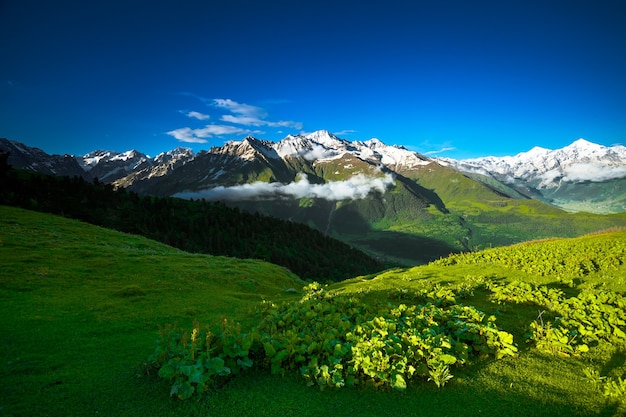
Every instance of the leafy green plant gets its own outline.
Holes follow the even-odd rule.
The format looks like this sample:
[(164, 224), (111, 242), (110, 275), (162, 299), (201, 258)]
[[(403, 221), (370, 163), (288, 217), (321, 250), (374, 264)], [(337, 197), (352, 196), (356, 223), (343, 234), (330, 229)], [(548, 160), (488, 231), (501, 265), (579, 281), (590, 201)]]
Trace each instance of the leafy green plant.
[(435, 366), (431, 366), (429, 373), (429, 381), (433, 381), (436, 385), (439, 388), (443, 387), (449, 380), (453, 378), (453, 376), (449, 370), (449, 366), (442, 363)]
[(626, 334), (622, 328), (626, 325), (624, 313), (626, 309), (626, 299), (620, 294), (608, 291), (585, 290), (574, 297), (566, 298), (561, 290), (519, 282), (512, 282), (507, 285), (492, 283), (487, 286), (492, 292), (492, 301), (499, 302), (530, 303), (549, 310), (555, 317), (553, 321), (543, 321), (544, 309), (530, 325), (529, 339), (541, 350), (548, 352), (568, 355), (586, 353), (590, 346), (596, 345), (602, 341), (626, 340)]
[(604, 389), (603, 394), (608, 397), (616, 398), (622, 401), (626, 401), (626, 379), (621, 377), (615, 378), (608, 378), (604, 385)]
[(597, 370), (590, 368), (586, 368), (583, 370), (586, 380), (593, 385), (594, 389), (601, 391), (605, 395), (603, 396), (614, 398), (622, 401), (626, 401), (626, 379), (621, 377), (614, 378), (612, 377), (600, 376), (600, 374)]
[[(531, 242), (507, 247), (490, 249), (478, 252), (457, 254), (433, 262), (434, 265), (479, 264), (491, 264), (500, 265), (511, 269), (520, 270), (534, 275), (555, 277), (560, 281), (571, 285), (573, 278), (578, 278), (586, 276), (592, 273), (614, 271), (623, 264), (626, 257), (626, 231), (610, 234), (608, 239), (599, 239), (595, 236), (573, 239), (560, 239), (551, 241)], [(527, 261), (532, 258), (532, 262)]]
[(386, 386), (401, 390), (406, 388), (408, 382), (416, 376), (430, 380), (441, 387), (453, 377), (449, 366), (461, 366), (471, 358), (492, 355), (498, 358), (516, 355), (517, 351), (511, 334), (497, 329), (494, 316), (489, 317), (472, 307), (455, 305), (445, 308), (440, 306), (443, 297), (450, 295), (435, 287), (427, 297), (437, 301), (420, 305), (368, 305), (355, 298), (328, 295), (317, 283), (304, 288), (306, 293), (298, 303), (279, 306), (267, 312), (258, 330), (265, 353), (267, 364), (273, 373), (283, 373), (290, 369), (298, 369), (309, 384), (324, 387), (339, 387), (363, 384), (379, 387)]
[(249, 355), (253, 340), (252, 334), (242, 332), (241, 325), (228, 320), (224, 318), (219, 325), (201, 327), (196, 321), (190, 334), (187, 330), (181, 330), (175, 325), (168, 325), (160, 329), (160, 338), (155, 352), (150, 361), (153, 367), (159, 369), (158, 376), (172, 382), (170, 394), (184, 400), (190, 397), (196, 392), (201, 393), (216, 385), (218, 381), (252, 367), (253, 362)]

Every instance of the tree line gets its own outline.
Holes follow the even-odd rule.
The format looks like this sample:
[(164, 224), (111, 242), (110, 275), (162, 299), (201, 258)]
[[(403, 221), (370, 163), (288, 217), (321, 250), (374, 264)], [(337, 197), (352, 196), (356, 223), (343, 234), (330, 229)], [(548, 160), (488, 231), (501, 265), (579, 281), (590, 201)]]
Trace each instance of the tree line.
[(168, 197), (141, 196), (136, 193), (114, 188), (97, 180), (90, 182), (78, 177), (60, 177), (11, 168), (7, 162), (8, 155), (0, 155), (0, 204), (60, 215), (123, 232), (141, 235), (189, 252), (265, 260), (285, 267), (304, 279), (322, 281), (336, 281), (377, 272), (384, 268), (381, 262), (354, 248), (305, 225), (278, 219), (229, 207), (219, 202), (207, 202), (203, 200), (186, 200)]

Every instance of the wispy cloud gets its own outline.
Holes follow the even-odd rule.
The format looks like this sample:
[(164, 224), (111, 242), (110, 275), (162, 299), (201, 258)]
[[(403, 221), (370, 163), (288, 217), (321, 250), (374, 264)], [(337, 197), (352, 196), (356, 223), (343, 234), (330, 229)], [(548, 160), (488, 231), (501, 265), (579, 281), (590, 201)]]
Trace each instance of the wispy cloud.
[(230, 99), (213, 99), (213, 106), (219, 108), (226, 110), (233, 114), (223, 115), (220, 120), (230, 123), (248, 126), (288, 127), (298, 129), (302, 129), (303, 123), (294, 121), (275, 121), (267, 120), (268, 114), (263, 108), (243, 103), (240, 103)]
[[(268, 120), (268, 113), (261, 107), (222, 98), (210, 99), (191, 93), (185, 92), (179, 94), (199, 100), (210, 108), (217, 109), (222, 113), (220, 120), (223, 124), (209, 124), (199, 128), (191, 127), (184, 127), (165, 132), (179, 141), (187, 143), (207, 143), (209, 138), (217, 137), (225, 135), (242, 135), (263, 134), (267, 132), (257, 129), (253, 130), (247, 127), (287, 128), (302, 129), (302, 122), (281, 120), (277, 121)], [(181, 111), (181, 113), (190, 118), (202, 121), (210, 119), (212, 115), (196, 111)]]
[(191, 118), (194, 118), (198, 120), (208, 120), (210, 117), (210, 115), (205, 114), (195, 111), (190, 111), (186, 113), (186, 117), (187, 116)]
[(337, 152), (334, 150), (326, 148), (321, 145), (316, 144), (309, 150), (305, 149), (299, 153), (305, 159), (311, 161), (321, 160), (322, 159), (333, 158), (337, 156)]
[(355, 130), (349, 129), (345, 129), (337, 132), (333, 132), (334, 135), (337, 136), (338, 136), (346, 135), (358, 132)]
[(424, 155), (434, 155), (446, 152), (455, 150), (457, 148), (453, 147), (445, 147), (438, 150), (429, 151), (421, 153)]
[(209, 138), (222, 135), (235, 134), (242, 135), (259, 134), (264, 132), (256, 130), (255, 131), (232, 126), (209, 124), (202, 128), (193, 129), (189, 127), (184, 127), (167, 132), (167, 134), (182, 142), (189, 143), (207, 143)]
[(286, 184), (259, 182), (228, 187), (221, 186), (197, 192), (177, 193), (175, 197), (186, 198), (203, 198), (209, 200), (227, 200), (231, 201), (244, 200), (264, 200), (298, 198), (320, 198), (333, 201), (363, 199), (374, 192), (384, 193), (387, 189), (395, 184), (393, 176), (389, 174), (379, 177), (371, 177), (360, 174), (343, 181), (330, 181), (324, 184), (311, 184), (305, 174), (301, 174), (297, 181)]
[(288, 121), (278, 121), (274, 122), (265, 120), (250, 116), (245, 116), (223, 115), (220, 120), (231, 123), (235, 124), (239, 124), (249, 126), (257, 126), (280, 127), (291, 127), (297, 129), (302, 129), (302, 123), (298, 122)]
[(229, 99), (212, 99), (213, 106), (220, 108), (225, 109), (235, 114), (252, 117), (257, 117), (264, 118), (268, 116), (265, 110), (259, 107), (237, 102), (233, 100)]

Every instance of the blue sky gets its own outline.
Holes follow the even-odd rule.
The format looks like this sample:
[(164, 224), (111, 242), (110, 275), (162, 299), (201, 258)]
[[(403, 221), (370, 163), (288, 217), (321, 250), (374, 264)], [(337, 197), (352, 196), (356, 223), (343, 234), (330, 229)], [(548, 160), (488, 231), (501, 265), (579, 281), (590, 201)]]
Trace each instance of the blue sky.
[(429, 155), (462, 158), (490, 155), (512, 155), (537, 146), (558, 149), (581, 137), (608, 146), (626, 141), (626, 4), (622, 1), (532, 1), (387, 0), (383, 2), (308, 0), (227, 1), (155, 0), (66, 1), (0, 0), (0, 136), (42, 148), (49, 153), (83, 154), (96, 149), (124, 151), (133, 148), (151, 155), (183, 145), (198, 151), (249, 135), (276, 141), (287, 135), (325, 129), (349, 140), (366, 140), (373, 137)]

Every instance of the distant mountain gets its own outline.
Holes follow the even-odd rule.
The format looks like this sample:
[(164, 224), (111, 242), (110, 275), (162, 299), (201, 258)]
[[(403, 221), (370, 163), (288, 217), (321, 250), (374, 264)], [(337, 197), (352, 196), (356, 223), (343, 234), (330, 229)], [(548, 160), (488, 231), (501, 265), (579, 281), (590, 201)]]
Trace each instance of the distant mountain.
[(626, 211), (626, 147), (617, 145), (608, 147), (592, 143), (584, 139), (580, 139), (559, 150), (553, 150), (537, 147), (514, 156), (496, 157), (485, 157), (460, 161), (446, 160), (453, 166), (463, 171), (493, 178), (500, 182), (508, 185), (522, 193), (545, 202), (567, 209), (605, 213)]
[(5, 138), (0, 138), (0, 151), (9, 153), (8, 163), (13, 167), (23, 169), (49, 174), (63, 176), (78, 176), (89, 180), (91, 177), (77, 162), (73, 156), (69, 155), (50, 155), (40, 149), (31, 147), (19, 142), (9, 140)]
[(112, 151), (97, 150), (76, 159), (86, 172), (90, 173), (92, 177), (97, 178), (103, 182), (110, 183), (131, 174), (137, 170), (144, 169), (153, 165), (147, 156), (134, 150), (121, 153)]
[(564, 212), (556, 207), (593, 212), (626, 212), (623, 147), (606, 148), (581, 140), (559, 151), (537, 148), (513, 157), (496, 158), (490, 157), (464, 161), (430, 158), (398, 146), (389, 146), (377, 139), (362, 141), (348, 141), (323, 130), (304, 135), (290, 135), (277, 142), (249, 137), (196, 153), (183, 147), (151, 158), (137, 151), (124, 152), (96, 151), (77, 159), (87, 175), (140, 194), (226, 202), (230, 206), (308, 225), (371, 254), (404, 264), (423, 263), (454, 252), (504, 245), (537, 238), (577, 236), (604, 228), (626, 225), (626, 214), (610, 216), (574, 215)]
[(157, 177), (166, 175), (179, 165), (183, 164), (194, 157), (193, 150), (186, 148), (179, 147), (173, 150), (159, 154), (155, 158), (151, 158), (135, 150), (126, 151), (122, 153), (110, 151), (95, 151), (87, 154), (82, 157), (77, 157), (83, 168), (93, 176), (106, 183), (114, 183), (119, 180), (122, 183), (132, 183), (146, 178)]
[[(273, 142), (247, 137), (240, 141), (231, 141), (222, 146), (200, 152), (183, 166), (166, 176), (154, 177), (142, 176), (118, 181), (114, 184), (142, 193), (157, 195), (191, 194), (213, 200), (212, 189), (216, 187), (226, 187), (256, 182), (269, 182), (290, 183), (295, 181), (304, 174), (311, 183), (320, 184), (330, 181), (344, 180), (359, 174), (370, 177), (383, 177), (384, 173), (428, 165), (434, 162), (423, 156), (400, 147), (385, 145), (376, 139), (363, 142), (350, 142), (339, 138), (326, 131), (319, 131), (306, 135), (290, 135), (278, 142)], [(222, 199), (225, 193), (221, 193), (220, 197), (215, 199)]]

